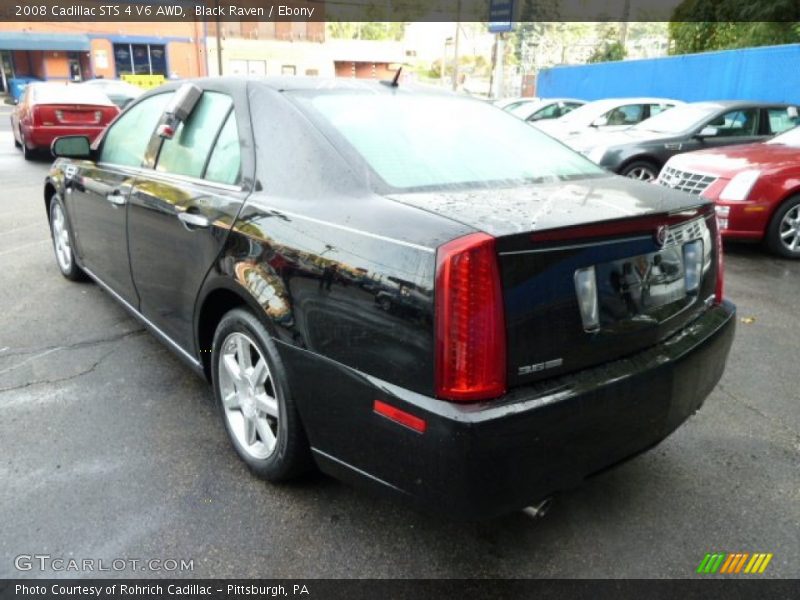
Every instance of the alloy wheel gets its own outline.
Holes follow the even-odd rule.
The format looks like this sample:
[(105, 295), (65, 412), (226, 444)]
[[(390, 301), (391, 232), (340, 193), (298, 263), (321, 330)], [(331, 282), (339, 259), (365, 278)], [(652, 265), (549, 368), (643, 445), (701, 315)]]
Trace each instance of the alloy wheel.
[(264, 459), (272, 454), (276, 446), (278, 433), (279, 405), (271, 372), (262, 352), (251, 338), (240, 332), (232, 332), (223, 342), (218, 365), (220, 393), (225, 418), (232, 434), (243, 451), (254, 459)]
[(779, 238), (784, 247), (794, 253), (800, 251), (800, 203), (791, 209), (784, 215), (779, 228)]
[(643, 181), (651, 181), (655, 179), (655, 173), (651, 169), (647, 167), (639, 166), (632, 169), (627, 173), (627, 177)]
[(62, 271), (66, 273), (69, 272), (72, 266), (72, 251), (67, 227), (63, 210), (58, 202), (53, 201), (51, 217), (51, 226), (54, 245), (57, 261)]

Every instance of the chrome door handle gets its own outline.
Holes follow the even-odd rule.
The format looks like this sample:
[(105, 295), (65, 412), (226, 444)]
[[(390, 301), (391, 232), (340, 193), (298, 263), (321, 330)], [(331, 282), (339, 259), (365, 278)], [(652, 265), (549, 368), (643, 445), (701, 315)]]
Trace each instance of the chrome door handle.
[(120, 206), (125, 205), (127, 201), (125, 196), (121, 192), (120, 190), (116, 189), (109, 193), (105, 196), (107, 201), (116, 206)]
[(199, 214), (186, 212), (180, 212), (177, 216), (187, 227), (196, 228), (208, 228), (212, 222), (207, 217)]

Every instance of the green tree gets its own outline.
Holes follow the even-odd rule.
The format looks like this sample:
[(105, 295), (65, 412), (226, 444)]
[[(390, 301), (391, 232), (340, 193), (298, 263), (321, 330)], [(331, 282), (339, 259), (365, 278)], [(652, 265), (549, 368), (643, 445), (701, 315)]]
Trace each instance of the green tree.
[(341, 39), (382, 40), (392, 40), (397, 41), (402, 40), (405, 33), (406, 22), (329, 22), (327, 26), (327, 33), (330, 38)]
[(772, 0), (768, 3), (761, 3), (750, 0), (685, 0), (676, 8), (669, 26), (670, 50), (671, 54), (680, 54), (800, 42), (800, 7), (795, 0)]
[(606, 41), (597, 46), (586, 62), (593, 63), (617, 61), (623, 60), (626, 56), (626, 52), (625, 48), (620, 41), (614, 41), (612, 42)]

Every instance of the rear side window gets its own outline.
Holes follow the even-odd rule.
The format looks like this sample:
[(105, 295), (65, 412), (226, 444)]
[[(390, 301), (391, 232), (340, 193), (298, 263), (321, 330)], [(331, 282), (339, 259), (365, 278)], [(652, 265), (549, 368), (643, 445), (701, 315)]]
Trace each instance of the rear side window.
[(240, 181), (240, 145), (235, 114), (231, 111), (219, 135), (209, 160), (204, 179), (221, 183), (234, 185)]
[(650, 104), (650, 118), (672, 107), (672, 105), (666, 104)]
[(149, 97), (132, 107), (117, 120), (109, 129), (103, 141), (100, 158), (100, 162), (126, 166), (141, 166), (150, 139), (168, 101), (173, 93), (169, 92)]
[(771, 133), (777, 134), (791, 129), (800, 124), (800, 120), (798, 117), (798, 107), (791, 106), (786, 108), (771, 108), (767, 109), (770, 129)]
[(232, 105), (232, 98), (225, 94), (206, 91), (202, 95), (188, 119), (179, 125), (173, 138), (163, 141), (156, 167), (157, 171), (200, 178), (212, 147)]

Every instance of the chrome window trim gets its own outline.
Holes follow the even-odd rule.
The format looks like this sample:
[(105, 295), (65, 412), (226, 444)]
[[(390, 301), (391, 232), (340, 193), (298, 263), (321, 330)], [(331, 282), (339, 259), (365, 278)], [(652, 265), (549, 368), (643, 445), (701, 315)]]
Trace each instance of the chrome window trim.
[(100, 168), (112, 168), (117, 170), (128, 171), (136, 175), (145, 175), (171, 184), (174, 180), (180, 182), (210, 187), (226, 191), (237, 192), (247, 191), (244, 186), (238, 186), (216, 182), (199, 178), (174, 174), (149, 168), (131, 166), (100, 162), (95, 164)]

